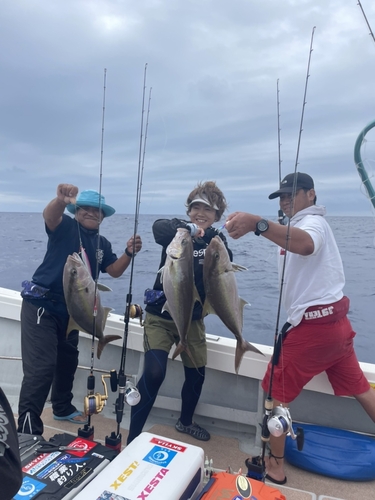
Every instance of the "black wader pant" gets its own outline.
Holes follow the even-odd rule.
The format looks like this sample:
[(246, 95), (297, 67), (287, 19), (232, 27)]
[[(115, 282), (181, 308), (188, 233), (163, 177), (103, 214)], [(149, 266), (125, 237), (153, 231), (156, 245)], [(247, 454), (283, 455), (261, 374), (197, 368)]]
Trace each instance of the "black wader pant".
[(39, 435), (43, 435), (43, 422), (40, 418), (52, 384), (51, 397), (53, 412), (56, 416), (68, 416), (77, 409), (72, 404), (73, 395), (72, 391), (75, 372), (78, 365), (78, 330), (73, 330), (67, 338), (66, 333), (69, 317), (55, 315), (50, 313), (42, 307), (38, 307), (24, 299), (21, 311), (21, 349), (22, 355), (23, 377), (19, 401), (18, 432)]

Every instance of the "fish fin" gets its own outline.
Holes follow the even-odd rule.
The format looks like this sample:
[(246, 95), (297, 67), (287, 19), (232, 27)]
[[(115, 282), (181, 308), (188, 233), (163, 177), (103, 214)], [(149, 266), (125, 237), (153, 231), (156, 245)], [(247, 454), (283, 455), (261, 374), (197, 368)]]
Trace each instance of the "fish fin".
[[(107, 319), (109, 314), (113, 309), (109, 307), (104, 307), (103, 310), (103, 316), (101, 328), (101, 331), (104, 332), (105, 327)], [(97, 330), (99, 325), (98, 324), (96, 329)], [(97, 337), (99, 338), (98, 334)]]
[(66, 337), (68, 337), (72, 330), (78, 330), (86, 333), (90, 333), (83, 329), (76, 323), (72, 317), (73, 316), (70, 316), (66, 332)]
[(204, 301), (202, 316), (203, 318), (208, 315), (211, 314), (215, 314), (216, 316), (216, 311), (215, 311), (210, 303), (206, 297), (205, 303)]
[(160, 273), (160, 282), (162, 285), (163, 281), (163, 278), (164, 266), (162, 266), (158, 271), (157, 273)]
[(260, 354), (264, 356), (264, 353), (249, 342), (245, 340), (244, 341), (246, 345), (245, 352), (250, 351), (255, 353)]
[(187, 345), (185, 346), (180, 342), (179, 342), (172, 356), (173, 361), (178, 355), (185, 351), (189, 357), (193, 364), (196, 370), (197, 369), (198, 371), (198, 368), (194, 359), (188, 346)]
[(233, 271), (246, 271), (249, 269), (241, 265), (237, 264), (236, 264), (232, 262), (232, 267)]
[(244, 307), (248, 305), (250, 306), (251, 304), (249, 303), (244, 299), (240, 297), (239, 296), (240, 302), (240, 306), (242, 311)]
[(166, 311), (171, 315), (170, 309), (168, 303), (168, 302), (167, 300), (164, 304), (162, 309), (161, 312), (162, 314), (165, 310)]
[(237, 338), (237, 342), (235, 354), (235, 370), (237, 374), (244, 354), (249, 351), (260, 354), (264, 356), (264, 353), (258, 349), (249, 342), (242, 338), (238, 339)]
[(104, 307), (104, 321), (106, 321), (108, 317), (109, 314), (113, 309), (109, 307)]
[(97, 283), (97, 286), (98, 290), (103, 291), (103, 292), (106, 291), (112, 291), (112, 289), (105, 285), (100, 283)]
[(202, 305), (202, 301), (198, 291), (195, 285), (194, 287), (193, 294), (194, 304), (196, 300), (197, 301)]
[(172, 356), (173, 361), (177, 356), (181, 354), (181, 352), (185, 351), (186, 349), (181, 342), (179, 342)]

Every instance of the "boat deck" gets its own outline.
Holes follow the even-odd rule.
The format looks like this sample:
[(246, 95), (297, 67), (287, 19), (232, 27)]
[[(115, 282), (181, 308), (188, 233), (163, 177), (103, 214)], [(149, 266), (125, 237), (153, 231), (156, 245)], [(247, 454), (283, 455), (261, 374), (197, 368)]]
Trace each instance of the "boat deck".
[[(306, 472), (286, 463), (286, 471), (288, 479), (287, 485), (278, 487), (288, 500), (375, 500), (375, 481), (361, 482), (342, 481)], [(186, 442), (203, 448), (205, 456), (213, 460), (213, 469), (218, 470), (226, 470), (230, 467), (235, 473), (241, 469), (243, 474), (247, 471), (244, 462), (248, 455), (241, 450), (239, 439), (219, 435), (212, 432), (210, 442), (200, 442), (189, 436), (177, 432), (173, 426), (176, 416), (171, 414), (171, 419), (167, 423), (164, 418), (162, 423), (157, 423), (154, 419), (151, 425), (146, 425), (144, 430), (161, 436)], [(76, 437), (79, 426), (72, 423), (53, 420), (52, 410), (47, 406), (43, 413), (43, 420), (45, 425), (44, 438), (48, 440), (52, 436), (65, 431)], [(107, 411), (106, 415), (100, 414), (92, 416), (91, 423), (94, 427), (94, 439), (103, 444), (107, 435), (116, 430), (115, 414), (112, 419)], [(127, 428), (121, 428), (123, 447), (127, 437)], [(126, 426), (127, 418), (123, 420)], [(272, 482), (268, 484), (275, 486)]]

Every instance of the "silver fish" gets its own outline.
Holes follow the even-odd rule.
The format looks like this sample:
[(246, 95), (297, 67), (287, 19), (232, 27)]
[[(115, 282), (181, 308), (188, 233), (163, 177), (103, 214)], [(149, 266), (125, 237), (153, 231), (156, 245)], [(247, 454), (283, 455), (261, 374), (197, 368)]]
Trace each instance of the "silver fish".
[(167, 248), (166, 252), (167, 254), (165, 264), (161, 271), (161, 280), (163, 285), (163, 289), (167, 300), (162, 310), (168, 311), (174, 322), (179, 333), (180, 340), (173, 354), (173, 359), (177, 357), (182, 351), (186, 351), (194, 364), (195, 364), (187, 345), (187, 336), (191, 323), (193, 308), (196, 300), (200, 301), (199, 295), (194, 283), (193, 246), (192, 240), (189, 230), (182, 228), (178, 228), (175, 236)]
[[(67, 332), (67, 336), (74, 328), (92, 335), (94, 323), (94, 313), (95, 283), (87, 267), (77, 253), (73, 253), (73, 255), (69, 255), (65, 264), (63, 274), (63, 287), (66, 304), (70, 317)], [(104, 335), (104, 330), (108, 314), (112, 309), (101, 305), (100, 295), (98, 290), (107, 291), (112, 290), (104, 285), (98, 284), (96, 292), (96, 302), (95, 335), (99, 340), (97, 351), (97, 356), (99, 360), (106, 343), (122, 338), (116, 335)]]
[(206, 297), (203, 310), (203, 316), (211, 313), (217, 315), (225, 325), (234, 335), (237, 340), (235, 356), (235, 370), (237, 374), (243, 356), (246, 351), (252, 351), (263, 355), (263, 353), (242, 337), (243, 319), (243, 309), (248, 303), (238, 295), (238, 290), (234, 271), (245, 270), (247, 268), (235, 264), (230, 261), (229, 255), (224, 243), (219, 236), (215, 236), (206, 249), (203, 267), (203, 275)]

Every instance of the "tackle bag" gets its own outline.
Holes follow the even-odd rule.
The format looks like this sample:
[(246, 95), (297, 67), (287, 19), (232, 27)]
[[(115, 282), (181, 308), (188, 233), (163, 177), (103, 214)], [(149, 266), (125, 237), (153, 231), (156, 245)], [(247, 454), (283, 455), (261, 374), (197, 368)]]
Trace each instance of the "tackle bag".
[(94, 441), (90, 441), (79, 436), (75, 437), (66, 433), (54, 435), (48, 442), (40, 436), (36, 436), (23, 434), (19, 435), (23, 481), (13, 498), (17, 500), (69, 500), (73, 498), (103, 469), (118, 455), (116, 451)]
[(18, 437), (12, 410), (8, 401), (2, 389), (0, 387), (0, 480), (1, 496), (2, 500), (9, 500), (13, 498), (13, 495), (17, 493), (22, 482), (22, 474), (19, 450)]
[(263, 483), (263, 482), (248, 478), (240, 474), (232, 474), (225, 472), (212, 473), (211, 478), (205, 486), (196, 500), (209, 500), (229, 498), (237, 500), (249, 499), (266, 500), (286, 500), (286, 497), (278, 490)]

